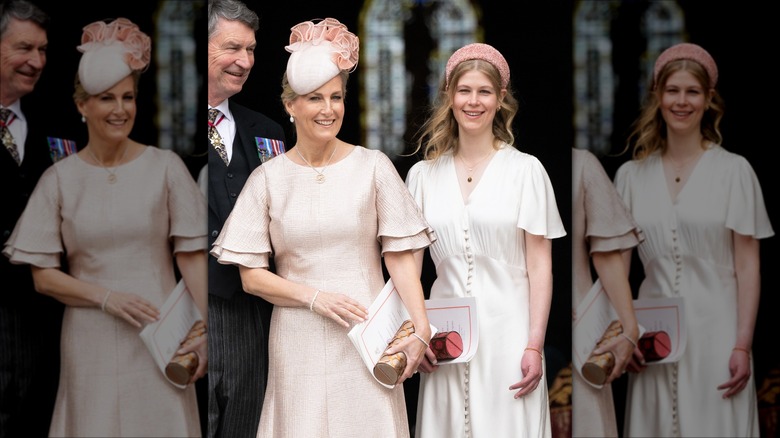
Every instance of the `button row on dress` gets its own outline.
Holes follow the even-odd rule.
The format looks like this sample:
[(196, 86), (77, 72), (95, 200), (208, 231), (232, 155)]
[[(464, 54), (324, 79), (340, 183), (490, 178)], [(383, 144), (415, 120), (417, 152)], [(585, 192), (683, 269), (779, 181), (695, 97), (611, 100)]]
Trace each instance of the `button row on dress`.
[(466, 261), (468, 262), (468, 266), (466, 286), (466, 295), (471, 295), (472, 291), (471, 288), (472, 286), (474, 269), (473, 254), (471, 250), (470, 241), (469, 230), (467, 226), (464, 226), (463, 232), (464, 230), (465, 249)]
[(674, 226), (671, 231), (672, 231), (672, 237), (673, 245), (672, 245), (674, 261), (676, 265), (676, 268), (674, 284), (674, 291), (675, 295), (679, 295), (680, 283), (682, 267), (682, 263), (680, 251), (677, 242), (677, 230)]
[(470, 424), (469, 394), (469, 372), (470, 364), (466, 361), (464, 371), (464, 389), (465, 393), (464, 404), (464, 412), (465, 434), (466, 438), (471, 437)]
[(673, 432), (673, 436), (678, 436), (679, 425), (678, 418), (678, 402), (677, 398), (678, 390), (677, 381), (678, 369), (677, 362), (672, 364), (672, 410)]

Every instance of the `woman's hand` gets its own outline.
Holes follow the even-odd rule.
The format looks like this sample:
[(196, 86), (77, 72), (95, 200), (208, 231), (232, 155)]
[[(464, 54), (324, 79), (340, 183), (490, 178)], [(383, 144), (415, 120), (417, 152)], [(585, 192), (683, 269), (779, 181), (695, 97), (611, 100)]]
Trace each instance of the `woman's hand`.
[(508, 388), (513, 391), (520, 389), (514, 395), (515, 399), (522, 397), (529, 394), (537, 388), (543, 377), (543, 363), (541, 353), (533, 349), (528, 348), (524, 352), (521, 362), (521, 367), (522, 379)]
[(149, 301), (135, 294), (117, 291), (106, 291), (107, 296), (104, 299), (103, 310), (112, 315), (123, 319), (135, 327), (140, 328), (146, 323), (151, 323), (159, 320), (159, 310)]
[(647, 367), (644, 356), (638, 348), (635, 348), (631, 357), (625, 369), (629, 372), (639, 373), (645, 370)]
[(181, 355), (193, 352), (198, 356), (198, 367), (188, 383), (194, 383), (200, 378), (206, 375), (208, 368), (207, 337), (207, 331), (204, 331), (201, 335), (187, 341), (177, 350), (176, 354)]
[(365, 321), (368, 315), (368, 311), (362, 304), (346, 295), (339, 293), (331, 293), (322, 291), (318, 291), (310, 304), (310, 308), (318, 314), (332, 319), (339, 324), (346, 328), (350, 328), (350, 321), (357, 323)]
[(426, 351), (423, 359), (420, 363), (418, 369), (420, 372), (427, 373), (431, 373), (437, 370), (439, 367), (436, 357), (432, 350), (429, 347)]
[(423, 360), (426, 360), (426, 351), (433, 355), (428, 346), (429, 339), (420, 339), (413, 334), (411, 334), (399, 342), (387, 349), (385, 353), (391, 355), (402, 351), (406, 356), (406, 366), (403, 373), (398, 379), (396, 384), (402, 383), (416, 373)]
[(747, 386), (751, 374), (749, 353), (741, 349), (733, 349), (729, 361), (729, 370), (731, 377), (728, 381), (718, 386), (717, 389), (720, 390), (727, 389), (722, 397), (726, 399), (738, 394)]
[(634, 346), (625, 336), (615, 336), (605, 344), (593, 351), (594, 356), (609, 352), (613, 355), (615, 362), (611, 373), (606, 379), (605, 384), (609, 384), (614, 380), (618, 378), (625, 372), (634, 352)]

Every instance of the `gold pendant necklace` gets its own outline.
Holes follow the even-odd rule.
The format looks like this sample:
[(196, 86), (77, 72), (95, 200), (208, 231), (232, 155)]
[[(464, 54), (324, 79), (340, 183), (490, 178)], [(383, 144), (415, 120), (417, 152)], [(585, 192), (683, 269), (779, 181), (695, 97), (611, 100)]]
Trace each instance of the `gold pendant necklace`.
[(324, 174), (325, 170), (330, 163), (338, 147), (338, 144), (334, 149), (329, 159), (321, 171), (317, 169), (299, 152), (298, 147), (293, 148), (302, 160), (318, 174), (315, 178), (315, 181), (320, 184), (324, 183), (325, 179), (325, 175)]
[(675, 183), (680, 183), (682, 179), (682, 175), (686, 170), (690, 164), (696, 161), (703, 153), (703, 152), (694, 155), (686, 160), (681, 164), (679, 164), (674, 160), (667, 153), (666, 157), (669, 161), (673, 168), (675, 176), (674, 179)]
[(101, 167), (109, 173), (107, 179), (109, 184), (114, 184), (117, 180), (116, 171), (118, 167), (123, 162), (129, 148), (129, 143), (124, 149), (122, 156), (118, 162), (113, 169), (106, 166), (97, 158), (93, 152), (91, 147), (87, 147), (87, 151), (94, 161)]
[(481, 163), (491, 156), (495, 151), (494, 149), (485, 156), (479, 160), (471, 166), (468, 165), (460, 153), (457, 155), (460, 159), (464, 167), (467, 171), (468, 175), (467, 176), (467, 182), (470, 183), (473, 181), (472, 175), (475, 168)]

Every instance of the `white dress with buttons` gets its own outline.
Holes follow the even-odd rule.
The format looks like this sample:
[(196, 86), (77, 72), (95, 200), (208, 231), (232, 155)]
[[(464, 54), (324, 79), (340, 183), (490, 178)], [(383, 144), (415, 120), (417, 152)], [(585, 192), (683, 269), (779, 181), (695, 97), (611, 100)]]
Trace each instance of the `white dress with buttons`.
[(521, 380), (520, 364), (529, 333), (529, 290), (524, 239), (525, 232), (555, 238), (565, 235), (549, 177), (538, 159), (505, 144), (490, 161), (466, 203), (461, 195), (452, 154), (444, 154), (436, 160), (418, 162), (409, 171), (406, 183), (438, 237), (430, 248), (437, 275), (431, 290), (431, 298), (476, 297), (480, 337), (477, 353), (468, 364), (441, 365), (437, 371), (421, 378), (416, 427), (416, 437), (550, 437), (551, 430), (546, 379), (542, 380), (535, 392), (516, 400), (509, 386)]
[(760, 239), (774, 235), (764, 204), (761, 189), (752, 168), (744, 158), (713, 144), (702, 156), (675, 200), (671, 199), (666, 185), (661, 158), (657, 153), (640, 162), (630, 161), (621, 166), (615, 177), (616, 186), (644, 233), (645, 240), (637, 249), (646, 273), (639, 290), (639, 298), (683, 297), (688, 344), (679, 363), (650, 365), (643, 373), (630, 376), (626, 410), (625, 436), (642, 436), (759, 436), (759, 428), (755, 385), (752, 375), (746, 389), (730, 399), (723, 399), (717, 386), (730, 379), (728, 364), (737, 333), (737, 284), (734, 267), (733, 231)]

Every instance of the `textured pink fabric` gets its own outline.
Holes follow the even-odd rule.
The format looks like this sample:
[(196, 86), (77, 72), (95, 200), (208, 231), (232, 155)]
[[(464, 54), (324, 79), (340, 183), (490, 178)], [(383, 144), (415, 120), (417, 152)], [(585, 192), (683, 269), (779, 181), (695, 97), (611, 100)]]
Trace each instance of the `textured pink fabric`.
[(683, 59), (695, 61), (704, 67), (710, 79), (710, 87), (715, 88), (718, 78), (718, 71), (716, 63), (710, 54), (704, 49), (696, 44), (686, 43), (681, 43), (666, 49), (658, 58), (654, 67), (653, 82), (655, 88), (661, 70), (670, 62)]
[(445, 71), (445, 78), (447, 83), (449, 83), (450, 76), (453, 69), (459, 64), (464, 61), (476, 59), (483, 60), (490, 63), (497, 68), (500, 74), (502, 83), (502, 87), (506, 88), (509, 82), (510, 76), (510, 72), (508, 64), (502, 54), (496, 49), (488, 44), (478, 43), (474, 43), (462, 47), (452, 54), (447, 63)]

